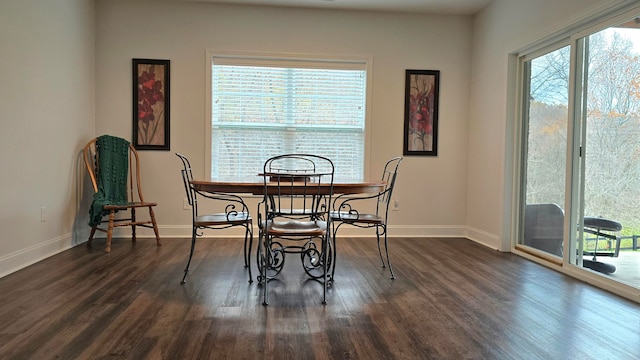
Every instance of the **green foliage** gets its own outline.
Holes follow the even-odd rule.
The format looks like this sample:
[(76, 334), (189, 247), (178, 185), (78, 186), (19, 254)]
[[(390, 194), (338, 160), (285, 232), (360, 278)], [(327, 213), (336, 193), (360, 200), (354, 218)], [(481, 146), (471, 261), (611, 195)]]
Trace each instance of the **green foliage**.
[[(583, 182), (584, 192), (585, 215), (608, 218), (619, 222), (624, 226), (620, 236), (631, 236), (640, 232), (640, 59), (631, 39), (614, 28), (609, 28), (584, 38), (588, 73), (585, 85), (586, 113), (582, 119), (586, 133), (586, 143), (580, 144), (585, 161)], [(555, 203), (564, 208), (565, 201), (567, 162), (568, 129), (574, 127), (578, 132), (582, 129), (569, 119), (568, 98), (570, 78), (570, 47), (566, 46), (533, 59), (527, 64), (530, 68), (528, 113), (526, 125), (526, 203)], [(621, 246), (631, 247), (631, 239), (625, 239)], [(633, 36), (640, 36), (637, 31)]]

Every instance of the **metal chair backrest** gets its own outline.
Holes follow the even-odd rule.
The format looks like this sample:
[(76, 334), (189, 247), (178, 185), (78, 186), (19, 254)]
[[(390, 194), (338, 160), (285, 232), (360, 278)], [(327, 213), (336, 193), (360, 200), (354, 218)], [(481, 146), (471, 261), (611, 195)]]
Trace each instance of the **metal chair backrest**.
[(194, 214), (197, 214), (197, 198), (194, 190), (190, 182), (193, 180), (192, 170), (190, 162), (185, 156), (179, 153), (175, 155), (179, 157), (183, 164), (183, 169), (181, 170), (182, 178), (187, 198), (188, 204), (192, 207)]
[(318, 155), (300, 154), (288, 154), (270, 158), (264, 163), (263, 174), (266, 198), (265, 205), (265, 212), (268, 221), (278, 217), (284, 217), (293, 219), (300, 218), (308, 218), (314, 220), (322, 219), (326, 220), (333, 191), (334, 165), (330, 159)]
[(383, 191), (379, 193), (376, 214), (379, 214), (380, 207), (386, 207), (386, 212), (388, 212), (389, 203), (391, 202), (392, 196), (396, 181), (398, 169), (400, 164), (403, 159), (402, 157), (396, 157), (387, 161), (384, 168), (381, 179), (385, 182), (385, 187)]
[[(217, 204), (218, 210), (223, 211), (227, 216), (227, 220), (231, 222), (237, 222), (237, 215), (240, 213), (249, 213), (247, 205), (241, 197), (235, 194), (216, 192), (199, 192), (192, 184), (193, 176), (191, 164), (187, 157), (179, 153), (175, 155), (179, 157), (183, 164), (183, 168), (181, 171), (183, 182), (188, 203), (191, 206), (194, 219), (199, 215), (198, 204), (198, 197), (201, 197), (201, 200), (208, 199), (214, 201), (206, 203), (213, 203)], [(247, 218), (247, 222), (251, 219)]]

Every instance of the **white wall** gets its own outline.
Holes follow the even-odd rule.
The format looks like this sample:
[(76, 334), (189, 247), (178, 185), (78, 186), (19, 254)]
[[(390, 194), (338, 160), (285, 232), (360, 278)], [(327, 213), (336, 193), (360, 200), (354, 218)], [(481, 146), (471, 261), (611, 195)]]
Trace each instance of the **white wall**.
[(392, 213), (393, 235), (463, 235), (466, 221), (467, 138), (472, 18), (459, 16), (437, 16), (239, 6), (181, 2), (97, 0), (97, 8), (96, 134), (108, 133), (131, 139), (131, 58), (171, 59), (171, 152), (141, 151), (145, 197), (159, 203), (157, 214), (162, 236), (187, 235), (190, 214), (181, 209), (184, 193), (179, 175), (179, 162), (173, 153), (178, 151), (188, 155), (197, 168), (195, 177), (204, 176), (205, 133), (205, 88), (206, 50), (246, 51), (368, 57), (373, 58), (372, 136), (370, 157), (372, 174), (377, 177), (387, 159), (402, 153), (405, 69), (433, 69), (441, 71), (440, 129), (439, 157), (407, 157), (401, 166), (396, 194), (400, 202), (400, 211)]
[[(80, 204), (77, 165), (77, 157), (82, 147), (94, 133), (94, 3), (90, 0), (3, 0), (0, 4), (0, 100), (0, 198), (0, 276), (7, 274), (42, 258), (70, 247), (75, 243), (73, 232), (76, 222), (76, 211)], [(46, 222), (41, 222), (41, 207), (45, 207)], [(86, 228), (86, 223), (77, 225)]]
[[(440, 140), (439, 157), (408, 157), (403, 163), (396, 192), (402, 208), (393, 215), (393, 236), (466, 236), (495, 248), (510, 249), (504, 220), (511, 215), (508, 208), (509, 174), (505, 171), (509, 138), (507, 118), (507, 54), (603, 8), (625, 0), (498, 0), (472, 20), (468, 17), (249, 7), (200, 3), (137, 0), (86, 0), (4, 0), (0, 5), (0, 80), (0, 150), (2, 155), (0, 177), (0, 276), (86, 240), (88, 195), (78, 157), (81, 147), (93, 136), (108, 133), (131, 139), (131, 58), (171, 59), (171, 152), (142, 152), (145, 195), (160, 203), (157, 214), (163, 237), (188, 234), (189, 214), (181, 209), (183, 195), (174, 151), (186, 152), (200, 169), (195, 176), (204, 176), (205, 86), (205, 49), (373, 57), (373, 72), (371, 173), (378, 174), (385, 160), (402, 152), (404, 73), (405, 69), (435, 69), (441, 71)], [(46, 207), (47, 222), (40, 222), (41, 207)]]
[(512, 211), (509, 207), (512, 175), (509, 167), (512, 156), (510, 142), (513, 138), (512, 125), (507, 123), (508, 119), (513, 118), (508, 98), (514, 94), (508, 91), (508, 55), (565, 29), (612, 6), (634, 1), (615, 0), (496, 0), (474, 18), (471, 94), (469, 124), (468, 186), (467, 221), (471, 236), (488, 237), (492, 245), (505, 251), (510, 250), (509, 221)]

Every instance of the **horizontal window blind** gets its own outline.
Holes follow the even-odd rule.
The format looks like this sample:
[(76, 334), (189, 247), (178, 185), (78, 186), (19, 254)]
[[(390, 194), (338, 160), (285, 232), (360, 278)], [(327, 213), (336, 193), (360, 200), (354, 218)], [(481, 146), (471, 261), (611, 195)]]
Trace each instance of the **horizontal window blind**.
[(336, 62), (333, 69), (331, 61), (313, 62), (268, 59), (268, 63), (250, 59), (238, 59), (236, 64), (232, 58), (213, 58), (212, 73), (211, 177), (244, 177), (254, 175), (261, 171), (264, 163), (269, 157), (289, 153), (307, 153), (321, 155), (329, 158), (334, 162), (338, 176), (344, 179), (361, 179), (364, 171), (365, 110), (366, 106), (366, 75), (365, 64), (344, 63)]

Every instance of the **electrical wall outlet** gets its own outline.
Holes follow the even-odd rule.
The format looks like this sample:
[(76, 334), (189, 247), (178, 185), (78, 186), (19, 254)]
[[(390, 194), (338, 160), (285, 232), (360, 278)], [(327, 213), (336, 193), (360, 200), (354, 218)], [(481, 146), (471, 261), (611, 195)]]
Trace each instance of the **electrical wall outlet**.
[(398, 211), (399, 209), (399, 200), (397, 198), (393, 198), (392, 201), (392, 210), (394, 211)]
[(186, 210), (190, 210), (191, 208), (190, 206), (187, 198), (184, 198), (183, 201), (183, 209)]
[(47, 207), (43, 206), (41, 208), (41, 222), (46, 222), (46, 208)]

